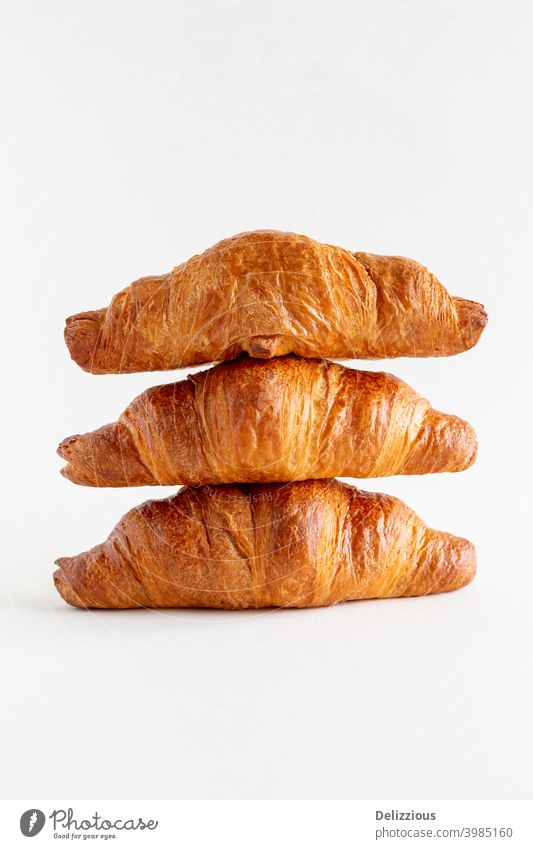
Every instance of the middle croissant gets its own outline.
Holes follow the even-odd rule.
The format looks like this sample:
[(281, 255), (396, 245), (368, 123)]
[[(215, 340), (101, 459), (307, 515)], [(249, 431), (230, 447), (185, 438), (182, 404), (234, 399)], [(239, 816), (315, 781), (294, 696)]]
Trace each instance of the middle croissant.
[(389, 374), (355, 370), (327, 361), (286, 356), (263, 361), (246, 358), (220, 364), (177, 383), (161, 385), (145, 391), (128, 406), (118, 421), (86, 434), (69, 437), (60, 444), (58, 452), (68, 463), (61, 472), (74, 483), (99, 487), (287, 481), (344, 476), (358, 478), (460, 471), (470, 466), (476, 457), (477, 442), (474, 430), (465, 420), (437, 411), (404, 382)]

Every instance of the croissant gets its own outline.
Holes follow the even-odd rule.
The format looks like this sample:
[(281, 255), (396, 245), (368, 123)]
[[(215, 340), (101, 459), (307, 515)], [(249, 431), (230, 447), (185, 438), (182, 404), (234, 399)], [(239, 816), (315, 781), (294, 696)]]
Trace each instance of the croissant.
[(105, 542), (75, 557), (58, 559), (54, 582), (61, 596), (73, 606), (104, 608), (169, 607), (207, 607), (232, 609), (277, 607), (318, 607), (348, 600), (422, 595), (454, 590), (471, 582), (477, 565), (474, 546), (466, 540), (428, 528), (418, 516), (398, 499), (382, 494), (364, 492), (335, 480), (312, 480), (288, 484), (224, 485), (199, 489), (185, 488), (167, 500), (149, 501), (126, 514)]
[(66, 319), (65, 338), (72, 357), (85, 370), (96, 374), (163, 370), (236, 358), (242, 351), (260, 359), (292, 353), (307, 357), (362, 358), (445, 356), (465, 351), (477, 343), (488, 318), (481, 304), (449, 295), (433, 274), (413, 260), (352, 252), (291, 233), (255, 231), (228, 238), (162, 276), (141, 278), (117, 294), (108, 308), (78, 314)]
[(437, 411), (405, 383), (389, 374), (353, 370), (331, 362), (287, 356), (266, 361), (244, 358), (221, 364), (176, 383), (153, 387), (134, 400), (116, 422), (88, 434), (69, 437), (60, 444), (58, 453), (69, 462), (61, 472), (74, 483), (96, 486), (122, 486), (284, 481), (341, 476), (357, 478), (463, 470), (475, 460), (477, 445), (474, 429), (463, 419)]

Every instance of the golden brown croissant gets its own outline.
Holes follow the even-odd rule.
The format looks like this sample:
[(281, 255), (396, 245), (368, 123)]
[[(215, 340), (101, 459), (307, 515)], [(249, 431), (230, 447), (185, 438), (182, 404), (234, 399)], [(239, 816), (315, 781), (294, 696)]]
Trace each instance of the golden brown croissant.
[(266, 361), (245, 358), (221, 364), (178, 383), (151, 388), (132, 402), (117, 422), (90, 433), (65, 439), (58, 448), (59, 454), (69, 462), (62, 474), (76, 483), (95, 486), (117, 486), (286, 481), (340, 476), (361, 478), (401, 474), (422, 474), (430, 472), (461, 471), (475, 460), (477, 445), (473, 428), (460, 418), (438, 412), (405, 383), (389, 374), (353, 370), (331, 362), (286, 356)]
[(208, 607), (234, 609), (272, 607), (316, 607), (348, 600), (422, 595), (455, 590), (471, 582), (477, 565), (474, 546), (466, 540), (428, 528), (417, 515), (397, 499), (382, 494), (364, 492), (334, 480), (308, 481), (290, 484), (225, 485), (200, 489), (184, 488), (175, 497), (160, 501), (149, 501), (126, 514), (103, 544), (72, 558), (59, 558), (53, 580), (62, 597), (74, 606), (105, 608), (163, 607)]
[(488, 318), (481, 304), (449, 295), (433, 274), (413, 260), (353, 252), (317, 242), (305, 236), (275, 231), (255, 231), (228, 238), (162, 276), (142, 278), (117, 294), (109, 307), (68, 317), (64, 337), (74, 360), (87, 372), (114, 373), (170, 369), (234, 358), (244, 351), (259, 359), (292, 353), (307, 357), (362, 358), (445, 356), (468, 350), (477, 342)]

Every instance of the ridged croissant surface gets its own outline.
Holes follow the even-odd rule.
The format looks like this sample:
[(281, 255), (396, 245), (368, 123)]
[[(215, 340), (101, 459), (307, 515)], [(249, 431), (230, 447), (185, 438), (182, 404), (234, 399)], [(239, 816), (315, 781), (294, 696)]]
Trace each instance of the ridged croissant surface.
[(68, 463), (62, 474), (76, 483), (95, 486), (121, 486), (284, 481), (341, 476), (362, 478), (401, 474), (458, 471), (466, 468), (475, 460), (477, 445), (473, 428), (461, 418), (438, 412), (405, 383), (389, 374), (353, 370), (330, 362), (292, 357), (284, 357), (263, 361), (246, 358), (219, 365), (183, 381), (149, 389), (132, 402), (118, 421), (86, 435), (69, 437), (60, 444), (59, 453)]
[(427, 527), (415, 513), (397, 499), (381, 494), (364, 492), (334, 480), (267, 485), (225, 485), (200, 489), (185, 488), (168, 500), (149, 501), (126, 514), (103, 544), (75, 557), (58, 559), (54, 581), (64, 600), (78, 607), (115, 608), (159, 607), (207, 607), (233, 609), (273, 607), (318, 607), (348, 600), (422, 595), (456, 590), (472, 581), (476, 566), (475, 548), (468, 541)]
[(488, 319), (481, 304), (449, 295), (433, 274), (416, 262), (403, 258), (357, 253), (317, 242), (305, 236), (275, 231), (255, 231), (228, 238), (162, 276), (142, 278), (117, 294), (109, 307), (68, 317), (64, 336), (72, 357), (84, 370), (98, 374), (171, 369), (235, 358), (243, 351), (261, 359), (292, 353), (307, 357), (365, 358), (445, 356), (465, 351), (476, 343)]

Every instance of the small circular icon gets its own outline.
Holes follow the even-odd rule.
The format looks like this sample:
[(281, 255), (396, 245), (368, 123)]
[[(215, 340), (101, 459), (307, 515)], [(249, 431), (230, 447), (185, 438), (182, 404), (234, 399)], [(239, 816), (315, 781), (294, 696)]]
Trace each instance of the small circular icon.
[(23, 813), (20, 819), (20, 829), (23, 835), (28, 837), (32, 837), (38, 834), (44, 826), (46, 819), (45, 815), (40, 809), (29, 809)]

